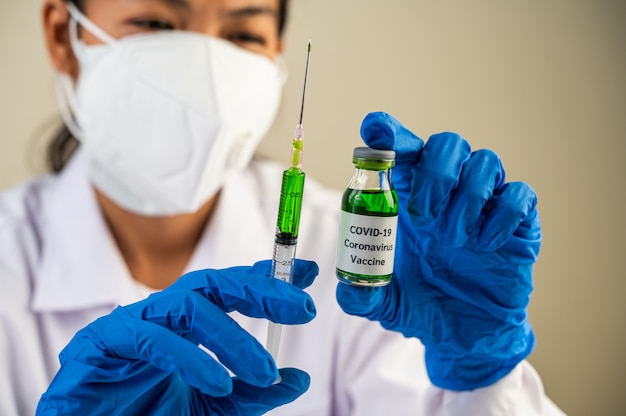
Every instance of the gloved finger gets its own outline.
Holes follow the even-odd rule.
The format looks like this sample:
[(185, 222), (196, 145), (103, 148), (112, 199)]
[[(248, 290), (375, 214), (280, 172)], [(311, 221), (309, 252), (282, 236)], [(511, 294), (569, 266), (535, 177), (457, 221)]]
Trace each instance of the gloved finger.
[(337, 284), (336, 293), (336, 299), (341, 308), (348, 314), (357, 316), (373, 318), (373, 315), (384, 298), (383, 293), (383, 288), (373, 287), (358, 287), (345, 284), (341, 282)]
[[(301, 289), (304, 289), (308, 287), (312, 284), (319, 272), (319, 267), (315, 262), (301, 259), (295, 259), (293, 280), (292, 284)], [(258, 269), (259, 273), (271, 278), (272, 260), (264, 260), (258, 262), (253, 265), (253, 269)]]
[(362, 122), (361, 131), (361, 135), (363, 140), (368, 147), (379, 149), (394, 150), (396, 153), (395, 163), (396, 169), (404, 169), (412, 167), (416, 162), (424, 143), (421, 139), (404, 126), (396, 119), (387, 113), (381, 112), (372, 112), (367, 115)]
[(498, 191), (498, 195), (495, 195), (489, 203), (489, 211), (479, 233), (478, 244), (484, 251), (492, 251), (501, 247), (514, 234), (519, 237), (530, 241), (541, 240), (539, 215), (536, 208), (537, 202), (536, 194), (530, 186), (521, 182), (513, 182), (503, 185)]
[[(308, 294), (295, 286), (277, 279), (266, 278), (262, 271), (264, 266), (259, 265), (251, 267), (243, 266), (219, 270), (210, 269), (191, 272), (183, 276), (165, 291), (179, 292), (186, 290), (193, 290), (200, 293), (223, 310), (229, 312), (236, 310), (248, 316), (258, 318), (265, 318), (282, 324), (302, 324), (308, 322), (314, 318), (316, 313), (314, 302)], [(301, 264), (302, 269), (310, 269), (313, 273), (317, 267), (312, 261)]]
[(453, 133), (441, 133), (430, 137), (421, 154), (414, 171), (411, 194), (408, 203), (408, 210), (413, 224), (418, 226), (430, 224), (440, 213), (442, 209), (447, 202), (451, 192), (457, 187), (462, 168), (469, 159), (471, 154), (471, 148), (468, 142), (458, 135)]
[(276, 380), (278, 373), (274, 362), (263, 346), (222, 310), (198, 293), (193, 291), (169, 293), (164, 292), (151, 296), (145, 301), (122, 308), (131, 316), (157, 324), (185, 337), (197, 344), (201, 344), (214, 353), (225, 366), (248, 383), (260, 386), (267, 386)]
[(319, 266), (313, 261), (304, 260), (300, 259), (295, 259), (295, 266), (293, 280), (292, 284), (301, 289), (304, 289), (308, 287), (312, 284), (319, 273)]
[[(80, 362), (95, 370), (80, 372), (81, 383), (103, 382), (103, 371), (107, 373), (106, 380), (113, 382), (124, 380), (146, 369), (143, 365), (134, 365), (133, 360), (145, 362), (167, 373), (177, 372), (186, 382), (207, 394), (215, 396), (224, 396), (232, 392), (232, 380), (227, 371), (209, 355), (192, 343), (178, 336), (164, 327), (153, 323), (132, 318), (118, 306), (115, 313), (96, 320), (85, 329), (79, 332), (60, 354), (60, 358), (63, 365), (69, 360)], [(73, 366), (62, 365), (61, 371), (72, 371), (72, 377), (76, 377), (76, 372)]]
[(306, 372), (293, 368), (285, 368), (280, 370), (281, 382), (266, 388), (260, 388), (252, 386), (238, 379), (233, 379), (233, 391), (229, 398), (232, 404), (234, 404), (236, 412), (227, 413), (230, 414), (260, 415), (279, 406), (289, 403), (295, 400), (308, 390), (310, 383), (310, 377)]
[(487, 201), (492, 197), (495, 189), (500, 187), (504, 184), (505, 173), (500, 158), (493, 152), (489, 150), (480, 150), (471, 154), (469, 159), (462, 169), (456, 190), (452, 193), (442, 218), (441, 231), (441, 243), (447, 246), (460, 247), (464, 245), (478, 221)]

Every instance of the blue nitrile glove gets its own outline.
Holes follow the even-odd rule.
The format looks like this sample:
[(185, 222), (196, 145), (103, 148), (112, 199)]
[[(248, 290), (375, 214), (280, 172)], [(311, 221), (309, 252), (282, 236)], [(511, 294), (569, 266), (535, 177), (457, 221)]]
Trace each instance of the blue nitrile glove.
[[(61, 368), (40, 400), (37, 415), (72, 414), (107, 415), (240, 415), (258, 415), (295, 400), (308, 389), (310, 378), (305, 372), (295, 369), (280, 369), (281, 383), (273, 385), (280, 374), (272, 358), (262, 345), (235, 323), (226, 313), (235, 310), (252, 317), (265, 318), (285, 324), (301, 324), (310, 321), (316, 314), (312, 299), (301, 289), (270, 277), (271, 262), (265, 260), (250, 267), (237, 267), (221, 270), (201, 270), (184, 275), (170, 287), (135, 304), (118, 308), (79, 331), (60, 354)], [(298, 260), (293, 283), (303, 288), (311, 284), (318, 272), (316, 263)], [(211, 351), (238, 377), (232, 378), (218, 362), (199, 348), (199, 343)]]
[(533, 350), (534, 335), (527, 321), (526, 309), (532, 288), (532, 268), (538, 254), (541, 239), (535, 192), (525, 183), (505, 183), (505, 174), (497, 154), (485, 150), (472, 153), (469, 144), (455, 133), (443, 133), (432, 136), (426, 144), (389, 115), (384, 113), (371, 113), (363, 121), (361, 133), (366, 145), (375, 148), (396, 150), (396, 162), (392, 178), (399, 197), (399, 220), (393, 280), (390, 285), (380, 288), (359, 288), (339, 283), (336, 297), (345, 312), (378, 321), (386, 328), (401, 332), (406, 336), (419, 338), (425, 346), (426, 367), (433, 385), (452, 390), (468, 390), (492, 384), (507, 374)]

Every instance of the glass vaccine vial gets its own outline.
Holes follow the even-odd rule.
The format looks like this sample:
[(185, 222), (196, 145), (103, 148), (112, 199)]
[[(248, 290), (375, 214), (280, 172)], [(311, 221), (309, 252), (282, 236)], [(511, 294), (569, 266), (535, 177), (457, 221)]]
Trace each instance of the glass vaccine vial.
[(355, 173), (343, 194), (340, 219), (336, 271), (337, 278), (344, 283), (361, 286), (384, 286), (390, 282), (393, 270), (396, 239), (398, 207), (398, 198), (391, 181), (391, 170), (395, 162), (395, 152), (391, 150), (382, 150), (365, 147), (356, 147), (353, 152), (353, 162), (355, 166)]

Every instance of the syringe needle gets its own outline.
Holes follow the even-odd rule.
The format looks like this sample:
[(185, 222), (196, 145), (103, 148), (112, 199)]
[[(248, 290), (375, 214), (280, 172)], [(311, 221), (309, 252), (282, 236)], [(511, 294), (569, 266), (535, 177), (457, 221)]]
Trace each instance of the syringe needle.
[(311, 50), (311, 42), (309, 39), (308, 43), (306, 61), (304, 79), (302, 95), (301, 106), (300, 116), (298, 125), (302, 125), (305, 96), (307, 82), (309, 63), (310, 54)]

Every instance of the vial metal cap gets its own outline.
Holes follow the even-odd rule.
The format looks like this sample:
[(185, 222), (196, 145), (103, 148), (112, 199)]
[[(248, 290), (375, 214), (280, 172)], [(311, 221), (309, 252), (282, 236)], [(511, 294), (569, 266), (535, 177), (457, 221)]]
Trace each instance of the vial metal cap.
[(395, 161), (395, 151), (391, 150), (376, 149), (367, 147), (356, 147), (353, 151), (353, 158), (378, 160), (391, 161)]

